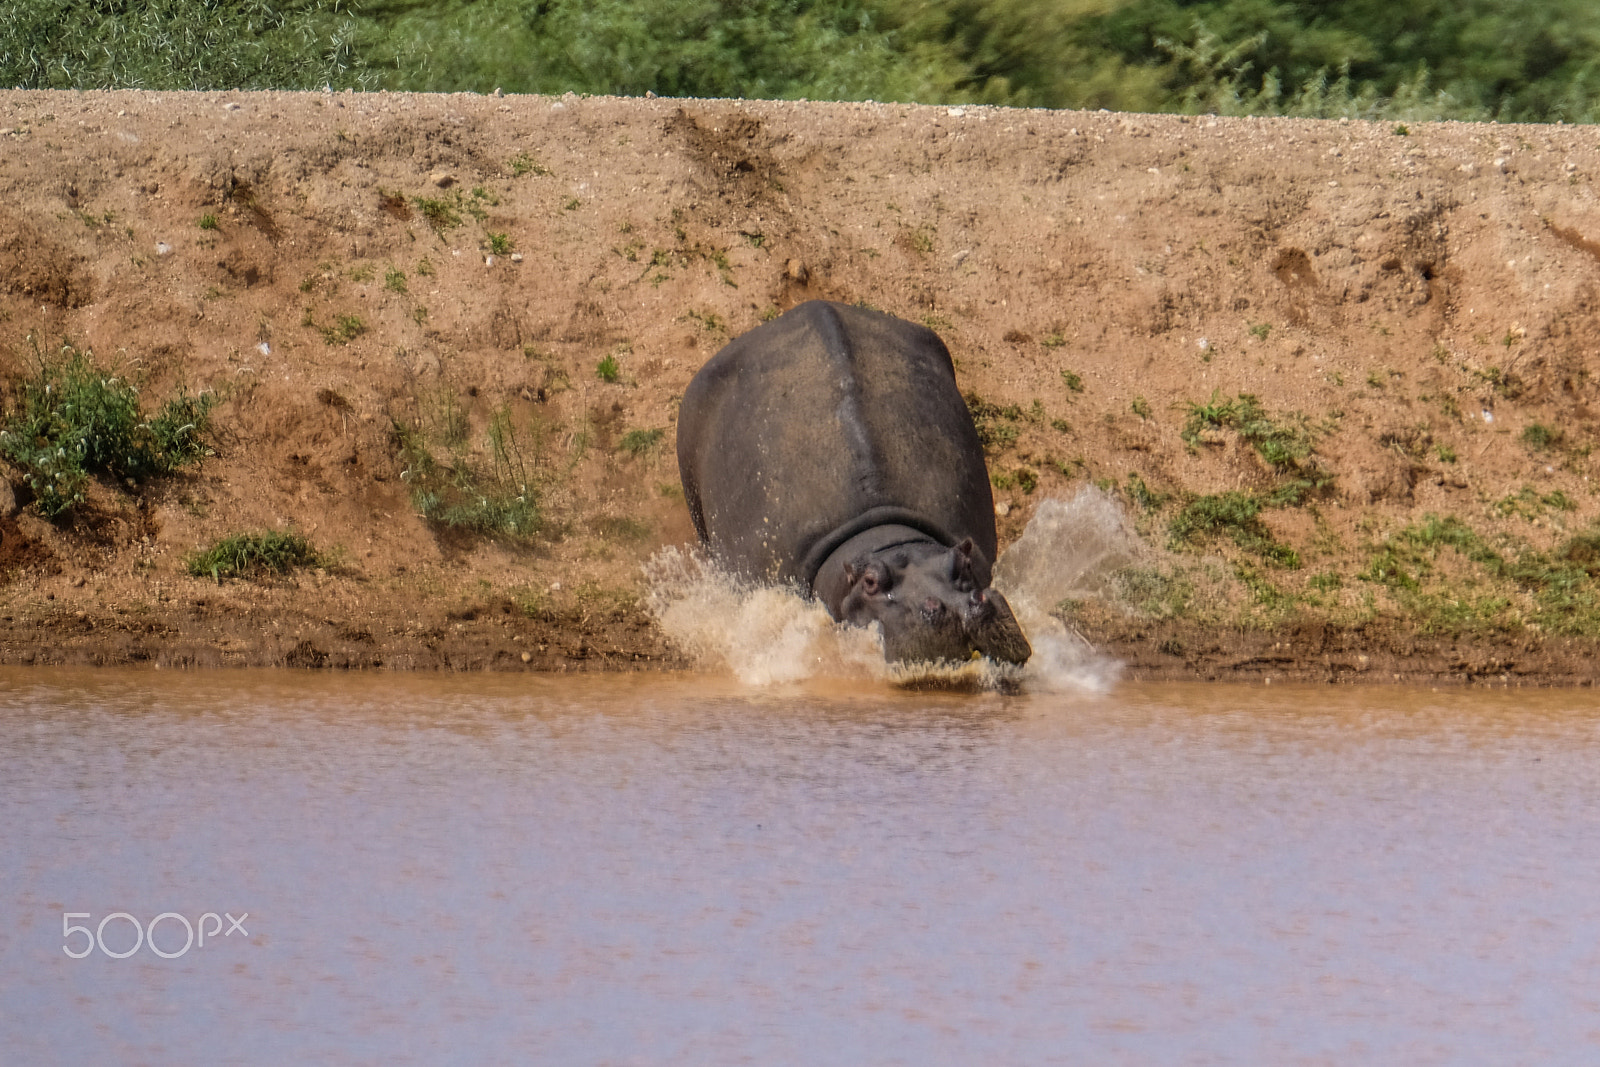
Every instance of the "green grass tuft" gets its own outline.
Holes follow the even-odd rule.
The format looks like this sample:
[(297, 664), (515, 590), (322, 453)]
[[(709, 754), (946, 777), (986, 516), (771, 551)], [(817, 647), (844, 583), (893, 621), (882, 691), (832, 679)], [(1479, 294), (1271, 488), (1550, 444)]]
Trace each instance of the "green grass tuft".
[(218, 582), (228, 578), (243, 579), (282, 575), (299, 568), (325, 566), (327, 561), (301, 535), (274, 531), (256, 533), (234, 534), (215, 543), (210, 547), (192, 554), (186, 560), (187, 572), (194, 577), (209, 577)]
[(664, 436), (664, 430), (659, 428), (647, 429), (633, 429), (624, 434), (619, 443), (619, 449), (635, 456), (641, 455), (653, 449), (660, 443)]
[(1300, 566), (1300, 557), (1293, 548), (1275, 540), (1259, 517), (1264, 503), (1260, 498), (1241, 491), (1230, 491), (1225, 493), (1198, 497), (1185, 506), (1168, 527), (1175, 541), (1197, 543), (1215, 535), (1227, 535), (1239, 546), (1260, 556), (1267, 561), (1293, 570)]

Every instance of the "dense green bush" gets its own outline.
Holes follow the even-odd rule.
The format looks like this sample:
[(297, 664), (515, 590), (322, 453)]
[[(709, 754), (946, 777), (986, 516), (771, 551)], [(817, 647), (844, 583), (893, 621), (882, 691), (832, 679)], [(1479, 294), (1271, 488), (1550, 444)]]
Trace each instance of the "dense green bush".
[(395, 89), (607, 93), (715, 97), (853, 99), (1419, 120), (1436, 118), (1595, 121), (1600, 111), (1600, 8), (1589, 0), (1324, 0), (896, 0), (312, 0), (66, 0), (0, 0), (0, 84), (48, 87), (222, 88), (384, 86)]
[(259, 89), (340, 87), (368, 84), (353, 42), (360, 26), (350, 3), (337, 0), (0, 0), (0, 86), (35, 88)]
[(192, 396), (180, 391), (153, 416), (141, 414), (137, 389), (124, 378), (96, 366), (91, 355), (68, 346), (54, 360), (41, 360), (38, 375), (20, 384), (18, 402), (7, 414), (0, 435), (0, 453), (21, 469), (40, 513), (53, 519), (83, 501), (90, 474), (107, 474), (126, 479), (167, 474), (210, 453), (204, 439), (209, 429), (209, 413), (216, 400), (210, 395)]

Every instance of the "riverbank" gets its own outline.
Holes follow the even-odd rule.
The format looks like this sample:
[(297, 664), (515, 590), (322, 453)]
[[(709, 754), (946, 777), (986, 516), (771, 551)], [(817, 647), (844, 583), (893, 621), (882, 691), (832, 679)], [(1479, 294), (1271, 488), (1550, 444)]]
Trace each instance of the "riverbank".
[[(1125, 512), (1128, 544), (1087, 567), (1055, 610), (1140, 677), (1588, 684), (1600, 643), (1594, 413), (1599, 330), (1600, 140), (1590, 127), (1378, 124), (846, 104), (382, 94), (0, 92), (0, 371), (7, 410), (66, 342), (138, 385), (148, 411), (181, 389), (215, 395), (210, 458), (165, 477), (95, 479), (86, 502), (55, 523), (39, 515), (20, 466), (0, 465), (15, 502), (0, 497), (0, 662), (544, 670), (689, 666), (645, 611), (642, 564), (661, 548), (693, 540), (672, 457), (676, 403), (692, 373), (729, 338), (807, 298), (861, 302), (931, 325), (947, 339), (989, 450), (1003, 548), (1018, 538), (1041, 504), (1095, 486)], [(189, 558), (228, 535), (289, 530), (317, 548), (320, 565), (268, 579), (192, 577)]]

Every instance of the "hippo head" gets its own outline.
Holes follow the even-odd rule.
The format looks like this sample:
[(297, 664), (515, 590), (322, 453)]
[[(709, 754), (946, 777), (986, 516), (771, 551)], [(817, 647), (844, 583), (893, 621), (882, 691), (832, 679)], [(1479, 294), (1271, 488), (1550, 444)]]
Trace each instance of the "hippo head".
[(862, 554), (844, 563), (844, 578), (848, 587), (835, 615), (844, 621), (863, 626), (881, 624), (886, 659), (892, 662), (966, 660), (974, 650), (995, 660), (1019, 665), (1025, 663), (1033, 651), (1001, 593), (982, 585), (988, 569), (981, 556), (975, 558), (973, 542), (969, 539), (949, 549), (933, 541), (916, 541)]

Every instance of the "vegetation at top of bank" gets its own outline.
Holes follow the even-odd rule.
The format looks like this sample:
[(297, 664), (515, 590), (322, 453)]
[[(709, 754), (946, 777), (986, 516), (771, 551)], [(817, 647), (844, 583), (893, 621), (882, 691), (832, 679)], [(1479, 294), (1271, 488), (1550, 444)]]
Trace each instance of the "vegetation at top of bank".
[(876, 100), (1399, 120), (1595, 121), (1600, 111), (1600, 8), (1586, 0), (1421, 0), (1403, 5), (1366, 0), (985, 0), (650, 0), (210, 0), (203, 4), (169, 0), (133, 5), (74, 0), (9, 0), (0, 19), (0, 85), (39, 88), (259, 89), (336, 87), (642, 95)]
[(36, 374), (18, 384), (14, 403), (5, 411), (0, 436), (0, 454), (20, 468), (36, 509), (46, 518), (57, 519), (85, 500), (91, 475), (105, 475), (124, 480), (168, 474), (211, 453), (206, 442), (215, 395), (192, 395), (181, 389), (166, 400), (153, 416), (141, 412), (138, 389), (126, 376), (97, 365), (91, 353), (65, 344), (59, 352), (47, 358), (35, 347)]

